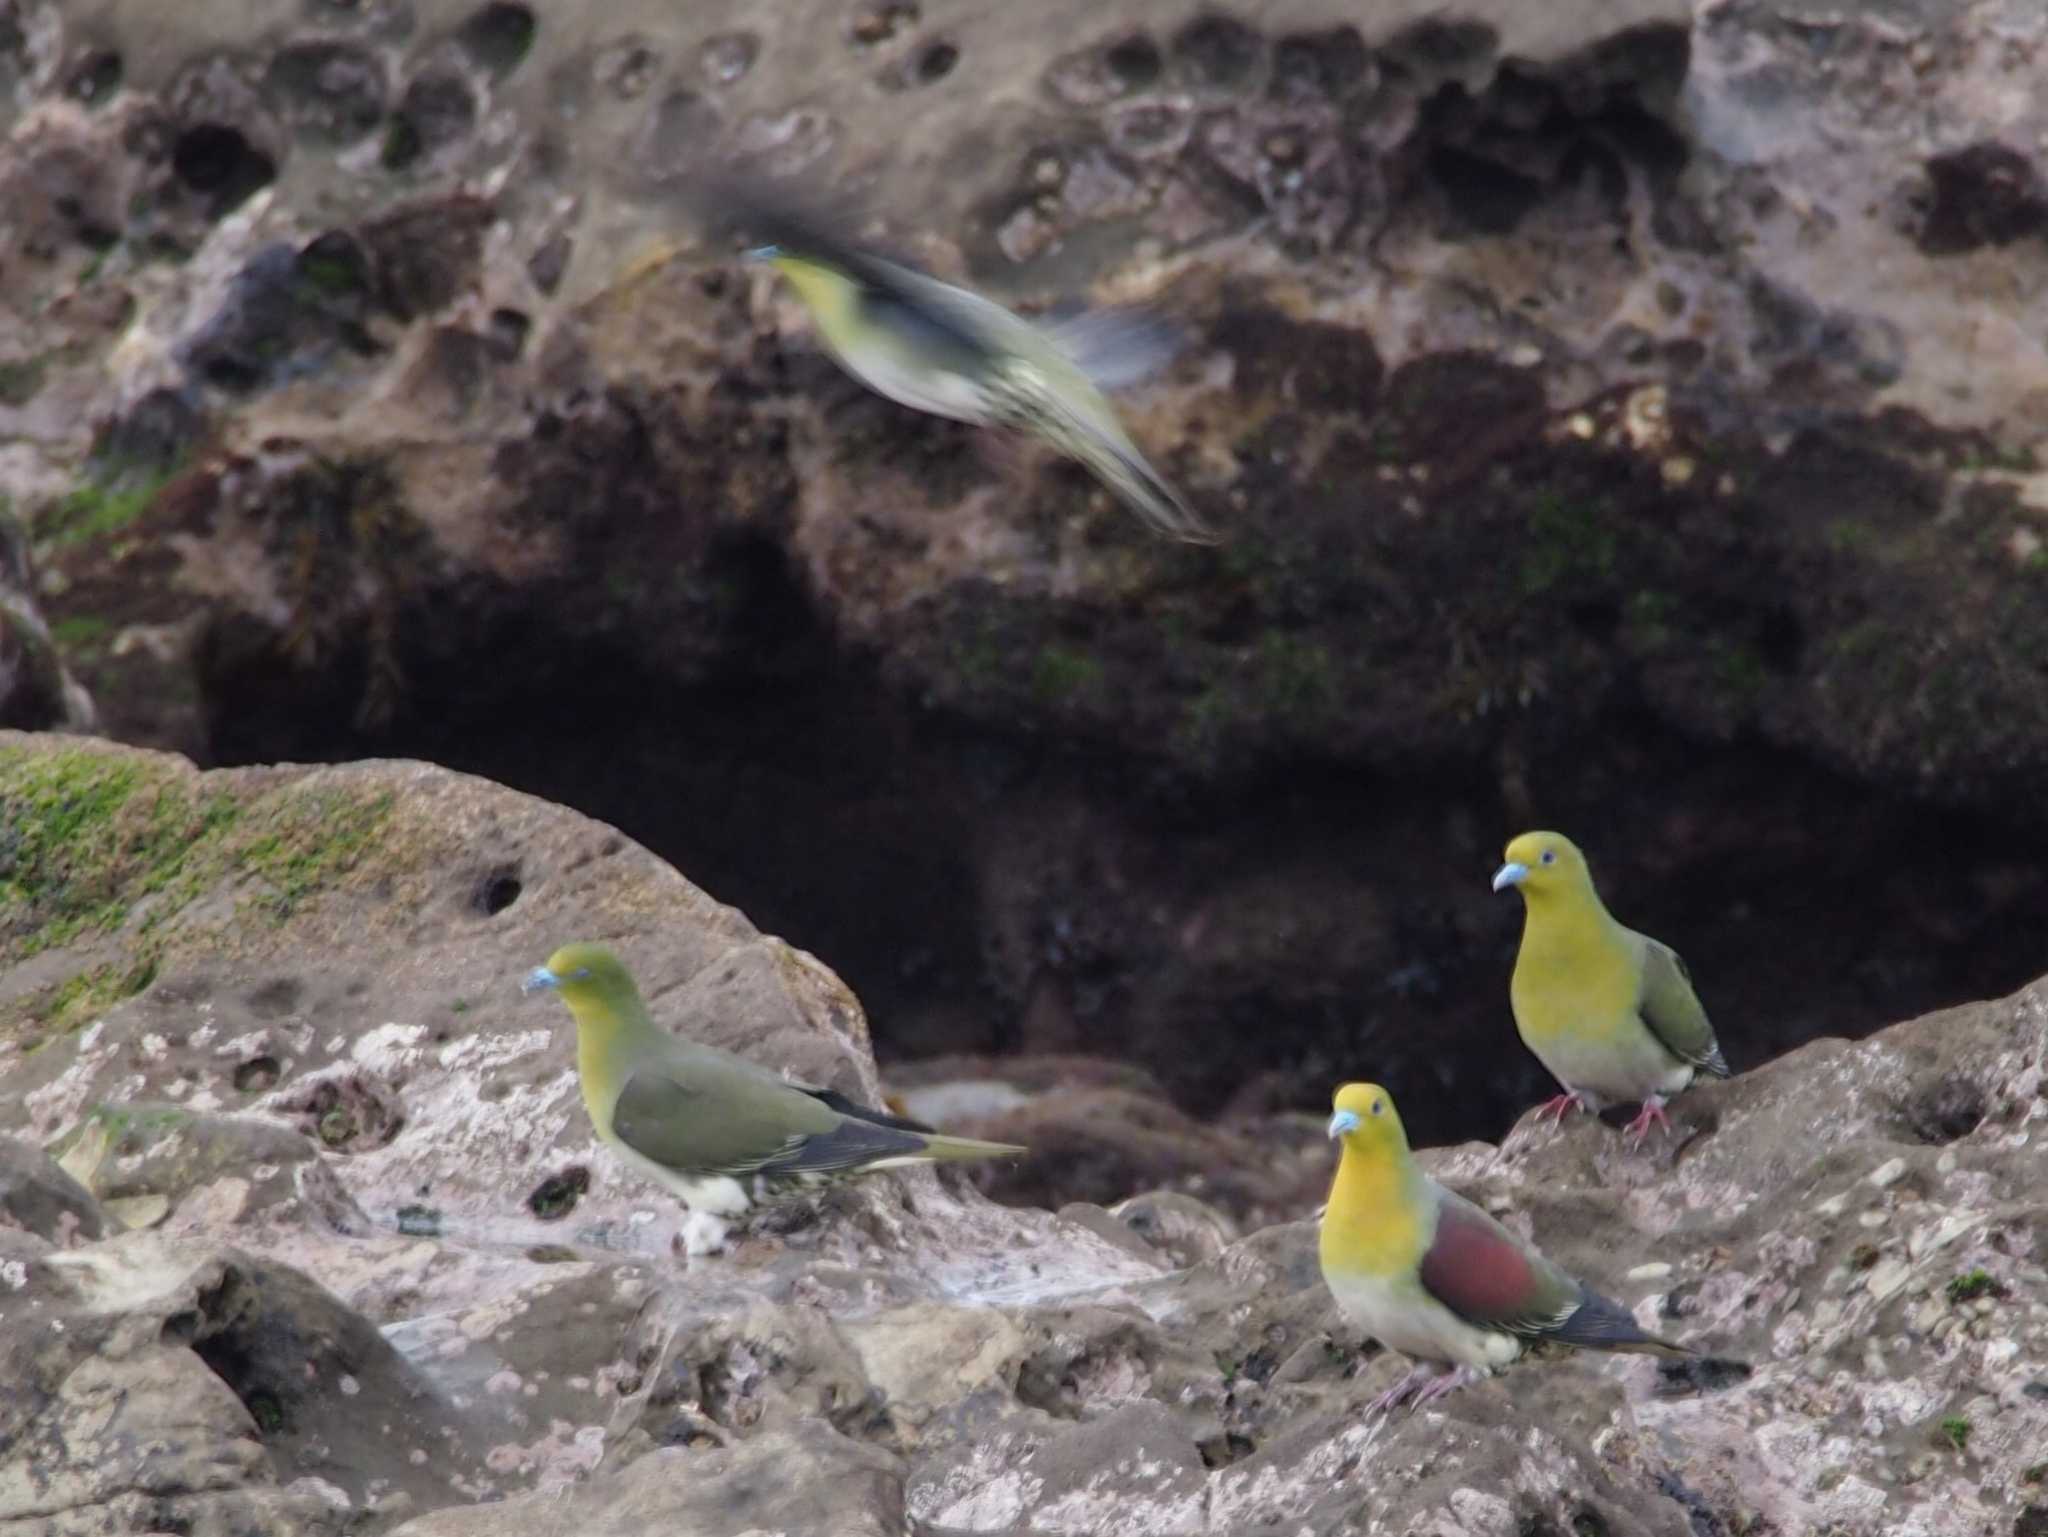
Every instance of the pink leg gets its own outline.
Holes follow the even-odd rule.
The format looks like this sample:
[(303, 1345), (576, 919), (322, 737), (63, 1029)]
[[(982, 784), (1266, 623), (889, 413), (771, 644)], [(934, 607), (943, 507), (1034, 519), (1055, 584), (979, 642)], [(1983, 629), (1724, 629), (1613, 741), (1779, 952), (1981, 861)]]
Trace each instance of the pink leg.
[(1471, 1381), (1477, 1380), (1486, 1374), (1470, 1368), (1462, 1367), (1444, 1372), (1422, 1386), (1415, 1396), (1410, 1412), (1418, 1412), (1423, 1405), (1447, 1394)]
[(1368, 1415), (1387, 1413), (1412, 1397), (1411, 1412), (1481, 1375), (1466, 1368), (1447, 1368), (1440, 1370), (1424, 1363), (1412, 1368), (1398, 1383), (1372, 1400), (1366, 1409)]
[(1540, 1126), (1545, 1118), (1553, 1118), (1560, 1127), (1566, 1117), (1575, 1110), (1591, 1110), (1574, 1091), (1569, 1091), (1546, 1101), (1537, 1108), (1536, 1123)]
[(1624, 1128), (1624, 1135), (1632, 1144), (1639, 1145), (1653, 1126), (1660, 1126), (1668, 1133), (1671, 1129), (1671, 1123), (1664, 1110), (1665, 1100), (1663, 1096), (1654, 1094), (1643, 1099), (1638, 1116)]
[(1365, 1412), (1368, 1416), (1387, 1413), (1420, 1390), (1438, 1374), (1429, 1365), (1416, 1365), (1399, 1382), (1370, 1401)]

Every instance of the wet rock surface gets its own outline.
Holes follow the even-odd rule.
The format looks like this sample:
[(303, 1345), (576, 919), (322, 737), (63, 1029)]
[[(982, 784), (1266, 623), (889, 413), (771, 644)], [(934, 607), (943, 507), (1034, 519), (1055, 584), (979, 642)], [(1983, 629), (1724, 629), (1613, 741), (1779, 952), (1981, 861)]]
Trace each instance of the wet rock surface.
[[(880, 1093), (858, 1003), (821, 964), (756, 930), (606, 826), (487, 783), (408, 763), (197, 773), (175, 758), (46, 737), (0, 737), (0, 777), (24, 901), (7, 909), (0, 1104), (9, 1124), (0, 1187), (0, 1346), (12, 1391), (0, 1409), (0, 1530), (29, 1533), (594, 1531), (963, 1533), (1768, 1532), (2024, 1531), (2039, 1515), (2048, 1411), (2047, 982), (1855, 1041), (1822, 1040), (1674, 1103), (1675, 1135), (1637, 1154), (1595, 1120), (1426, 1153), (1435, 1172), (1701, 1355), (1685, 1364), (1540, 1352), (1506, 1375), (1389, 1422), (1362, 1410), (1405, 1366), (1351, 1338), (1318, 1280), (1312, 1196), (1244, 1226), (1182, 1191), (1052, 1213), (995, 1205), (950, 1177), (885, 1174), (759, 1223), (726, 1256), (686, 1263), (671, 1251), (677, 1208), (609, 1163), (576, 1106), (567, 1022), (515, 1000), (516, 976), (567, 931), (605, 936), (639, 967), (663, 1023), (861, 1094)], [(961, 1062), (891, 1092), (933, 1114), (1090, 1091), (1152, 1098), (1141, 1076), (1064, 1059), (1019, 1067)], [(194, 807), (204, 828), (168, 849), (137, 835)], [(148, 947), (149, 974), (104, 969)]]

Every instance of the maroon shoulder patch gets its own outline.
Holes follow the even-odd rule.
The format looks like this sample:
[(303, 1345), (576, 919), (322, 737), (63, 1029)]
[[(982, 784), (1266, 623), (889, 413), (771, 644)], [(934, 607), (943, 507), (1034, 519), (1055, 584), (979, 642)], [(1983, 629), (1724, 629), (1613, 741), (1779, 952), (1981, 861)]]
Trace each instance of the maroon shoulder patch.
[(1527, 1315), (1537, 1283), (1528, 1260), (1509, 1236), (1479, 1215), (1448, 1202), (1442, 1206), (1434, 1241), (1420, 1262), (1420, 1278), (1425, 1289), (1453, 1311), (1475, 1322), (1501, 1323)]

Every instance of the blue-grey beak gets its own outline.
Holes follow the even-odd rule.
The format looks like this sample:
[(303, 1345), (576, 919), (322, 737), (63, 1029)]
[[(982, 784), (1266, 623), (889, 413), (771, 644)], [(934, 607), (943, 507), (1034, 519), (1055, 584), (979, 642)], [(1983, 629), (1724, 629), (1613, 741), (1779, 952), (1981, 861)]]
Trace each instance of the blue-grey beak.
[(1492, 878), (1492, 890), (1497, 893), (1512, 885), (1520, 884), (1530, 873), (1527, 866), (1518, 862), (1505, 863)]
[(560, 985), (562, 979), (545, 966), (539, 966), (527, 974), (521, 984), (521, 992), (525, 995), (530, 995), (539, 990), (554, 988)]
[(1335, 1138), (1358, 1129), (1361, 1123), (1357, 1114), (1349, 1110), (1339, 1110), (1333, 1114), (1328, 1123), (1327, 1130), (1328, 1137)]
[(781, 254), (780, 246), (768, 244), (748, 250), (745, 254), (746, 259), (750, 261), (761, 262), (773, 261)]

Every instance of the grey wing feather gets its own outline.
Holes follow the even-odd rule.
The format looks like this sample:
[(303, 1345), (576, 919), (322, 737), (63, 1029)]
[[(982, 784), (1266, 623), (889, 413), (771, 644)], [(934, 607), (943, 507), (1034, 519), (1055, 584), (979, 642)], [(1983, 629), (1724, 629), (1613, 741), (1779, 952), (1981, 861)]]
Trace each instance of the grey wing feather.
[(1645, 935), (1643, 939), (1643, 978), (1638, 1012), (1648, 1028), (1676, 1057), (1718, 1078), (1731, 1075), (1706, 1013), (1692, 985), (1690, 974), (1679, 955), (1668, 946)]
[(1117, 307), (1090, 311), (1040, 324), (1045, 337), (1089, 377), (1100, 390), (1112, 391), (1132, 385), (1164, 368), (1183, 347), (1183, 338), (1174, 328), (1149, 311), (1135, 307)]

